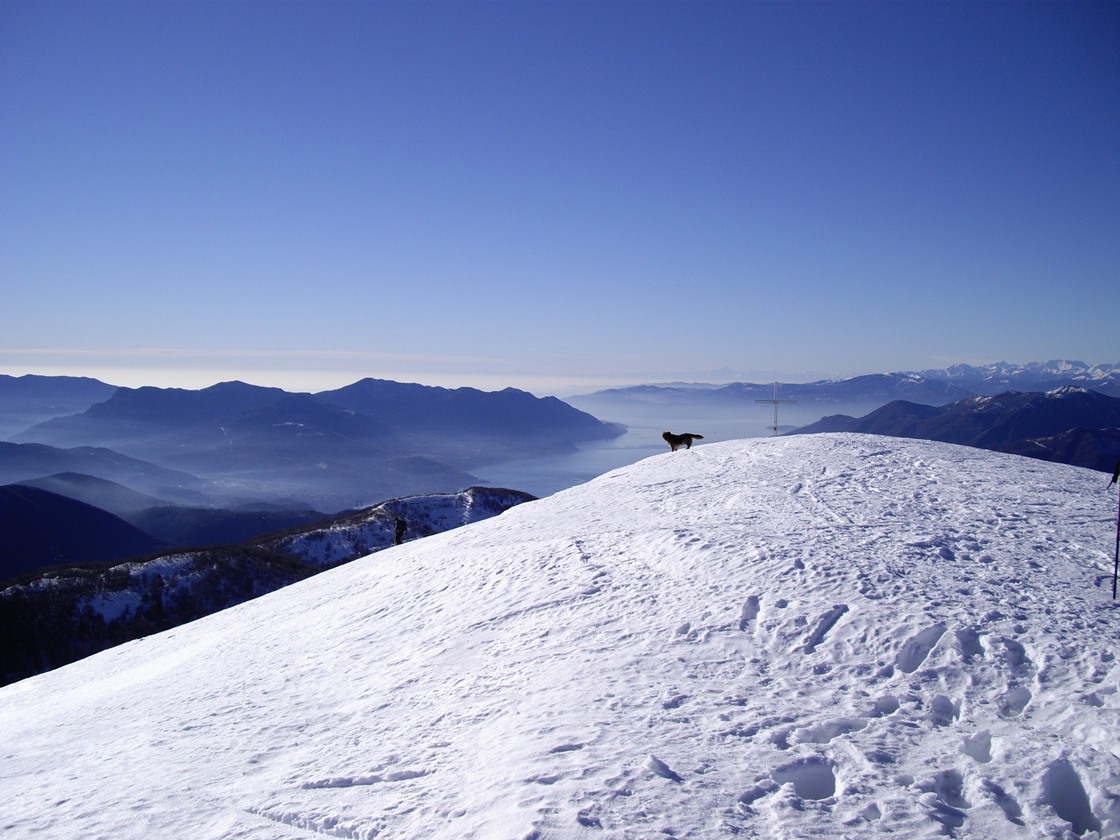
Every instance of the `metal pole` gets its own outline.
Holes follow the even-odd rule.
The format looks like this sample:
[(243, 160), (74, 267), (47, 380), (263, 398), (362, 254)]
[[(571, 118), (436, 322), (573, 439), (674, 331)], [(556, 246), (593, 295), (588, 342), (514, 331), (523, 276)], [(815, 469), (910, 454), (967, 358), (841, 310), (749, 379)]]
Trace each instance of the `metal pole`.
[(779, 427), (778, 422), (778, 410), (779, 404), (796, 404), (796, 400), (787, 400), (779, 399), (778, 395), (779, 384), (776, 380), (774, 383), (774, 398), (770, 400), (755, 399), (755, 403), (772, 403), (774, 407), (774, 418), (773, 425), (769, 427), (773, 435), (777, 436)]
[[(1120, 493), (1118, 493), (1118, 503), (1117, 526), (1116, 546), (1114, 566), (1113, 593), (1113, 599), (1117, 600), (1117, 593), (1118, 577), (1120, 577)], [(1120, 465), (1118, 465), (1118, 472), (1120, 472)]]
[[(1117, 600), (1117, 595), (1118, 577), (1120, 577), (1120, 493), (1118, 493), (1118, 505), (1116, 545), (1114, 567), (1113, 592), (1113, 599)], [(1112, 479), (1109, 486), (1116, 485), (1120, 480), (1120, 460), (1118, 460)]]

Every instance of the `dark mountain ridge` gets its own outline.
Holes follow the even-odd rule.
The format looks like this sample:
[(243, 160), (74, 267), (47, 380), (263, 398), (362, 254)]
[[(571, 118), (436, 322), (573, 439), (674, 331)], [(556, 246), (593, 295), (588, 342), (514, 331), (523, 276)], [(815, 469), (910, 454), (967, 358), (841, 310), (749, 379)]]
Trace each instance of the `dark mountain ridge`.
[[(138, 493), (123, 485), (91, 476), (74, 473), (63, 473), (18, 483), (24, 486), (34, 487), (76, 500), (109, 512), (172, 548), (238, 543), (265, 533), (324, 520), (329, 515), (320, 511), (261, 508), (221, 509), (167, 504), (164, 500)], [(128, 546), (115, 549), (104, 548), (104, 556), (97, 559), (124, 559), (134, 554)]]
[(900, 401), (894, 401), (860, 418), (843, 415), (833, 415), (790, 433), (799, 434), (844, 431), (941, 441), (1018, 454), (1111, 472), (1120, 456), (1116, 443), (1120, 436), (1120, 399), (1081, 388), (1065, 386), (1056, 390), (1043, 393), (1009, 392), (995, 396), (973, 396), (942, 407), (934, 407)]
[(176, 425), (191, 426), (206, 422), (222, 422), (243, 412), (262, 407), (288, 394), (283, 389), (251, 385), (239, 381), (221, 382), (199, 390), (147, 386), (136, 388), (120, 388), (107, 400), (91, 407), (86, 413), (91, 417), (108, 419), (115, 422), (150, 423), (163, 427)]
[[(64, 473), (0, 487), (9, 497), (35, 501), (35, 515), (11, 503), (0, 504), (0, 531), (18, 529), (18, 540), (0, 545), (0, 582), (10, 577), (63, 563), (119, 562), (158, 550), (181, 550), (195, 547), (234, 544), (283, 529), (329, 520), (333, 515), (313, 510), (267, 509), (259, 507), (229, 509), (176, 505), (138, 493), (117, 483), (78, 473)], [(54, 498), (60, 497), (89, 507), (80, 509)], [(68, 535), (64, 550), (59, 548), (60, 535)], [(131, 528), (121, 528), (118, 519)], [(137, 531), (144, 533), (139, 541)]]
[(328, 514), (312, 510), (244, 510), (161, 506), (143, 509), (121, 517), (175, 549), (204, 546), (235, 544), (253, 540), (264, 534), (293, 527), (305, 527), (312, 523), (318, 523), (330, 518)]
[(166, 548), (166, 543), (144, 532), (115, 515), (91, 505), (35, 487), (16, 485), (0, 486), (0, 581), (45, 567), (63, 564), (79, 564), (115, 560), (121, 557), (145, 555)]
[(340, 389), (317, 393), (316, 397), (331, 404), (378, 418), (392, 428), (448, 434), (495, 436), (548, 436), (559, 432), (564, 435), (580, 435), (580, 439), (604, 439), (613, 436), (614, 430), (610, 426), (554, 397), (538, 397), (512, 387), (491, 393), (468, 387), (450, 389), (367, 378)]
[(123, 451), (130, 449), (142, 452), (149, 448), (157, 450), (168, 436), (174, 444), (183, 445), (196, 436), (221, 437), (223, 425), (242, 413), (261, 408), (288, 394), (280, 389), (259, 387), (231, 381), (199, 390), (149, 387), (119, 388), (107, 399), (91, 406), (81, 413), (53, 418), (13, 436), (16, 442), (32, 440), (60, 446), (88, 445), (92, 439), (99, 445)]

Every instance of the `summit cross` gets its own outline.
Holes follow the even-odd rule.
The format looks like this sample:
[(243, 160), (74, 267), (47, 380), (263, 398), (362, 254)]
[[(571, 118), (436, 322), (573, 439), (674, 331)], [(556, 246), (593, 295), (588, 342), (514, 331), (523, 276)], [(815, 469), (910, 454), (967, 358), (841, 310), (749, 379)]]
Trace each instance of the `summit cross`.
[(780, 404), (796, 404), (796, 400), (788, 399), (779, 399), (779, 384), (776, 380), (773, 384), (774, 390), (773, 398), (768, 400), (760, 399), (754, 401), (757, 403), (772, 403), (774, 407), (774, 416), (772, 425), (769, 427), (775, 437), (778, 433), (778, 409)]

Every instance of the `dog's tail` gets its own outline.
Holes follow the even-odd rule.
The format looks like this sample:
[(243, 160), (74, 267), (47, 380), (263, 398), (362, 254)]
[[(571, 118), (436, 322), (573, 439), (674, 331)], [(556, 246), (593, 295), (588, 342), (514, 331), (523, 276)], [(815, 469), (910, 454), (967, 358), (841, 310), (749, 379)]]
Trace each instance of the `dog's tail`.
[(692, 437), (694, 439), (703, 439), (703, 435), (698, 434), (688, 433), (688, 436)]

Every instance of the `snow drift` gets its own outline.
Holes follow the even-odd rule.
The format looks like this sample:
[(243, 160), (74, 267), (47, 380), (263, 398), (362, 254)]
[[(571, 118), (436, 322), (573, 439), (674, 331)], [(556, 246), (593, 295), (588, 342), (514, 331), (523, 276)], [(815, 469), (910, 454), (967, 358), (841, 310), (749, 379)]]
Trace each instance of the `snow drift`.
[(393, 548), (232, 609), (0, 690), (0, 827), (11, 837), (373, 838), (778, 837), (1024, 837), (1120, 834), (1118, 611), (1110, 592), (1115, 501), (1097, 472), (939, 443), (832, 434), (729, 442), (659, 455), (484, 522)]

